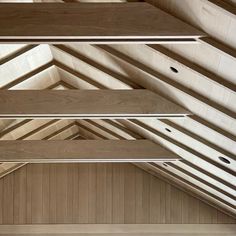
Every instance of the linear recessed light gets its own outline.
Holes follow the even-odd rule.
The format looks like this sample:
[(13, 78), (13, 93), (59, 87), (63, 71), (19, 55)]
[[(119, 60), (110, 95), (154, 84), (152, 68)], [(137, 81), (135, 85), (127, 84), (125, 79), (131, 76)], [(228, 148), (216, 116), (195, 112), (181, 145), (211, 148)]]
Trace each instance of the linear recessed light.
[(230, 162), (227, 158), (220, 156), (219, 155), (219, 159), (226, 164), (230, 164)]
[(171, 66), (170, 68), (172, 72), (177, 73), (178, 73), (178, 70), (175, 68)]

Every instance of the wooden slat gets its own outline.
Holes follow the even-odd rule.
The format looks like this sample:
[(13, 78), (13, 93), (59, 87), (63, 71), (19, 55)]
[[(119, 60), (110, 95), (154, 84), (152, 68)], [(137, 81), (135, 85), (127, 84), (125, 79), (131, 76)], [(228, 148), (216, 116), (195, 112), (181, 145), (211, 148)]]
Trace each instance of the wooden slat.
[(204, 35), (204, 33), (168, 14), (146, 3), (137, 3), (113, 4), (109, 3), (97, 4), (98, 3), (88, 4), (84, 3), (76, 4), (71, 3), (65, 4), (50, 3), (46, 4), (0, 4), (0, 42), (38, 42), (42, 43), (55, 42), (105, 43), (130, 42), (140, 43), (184, 42), (195, 42), (196, 39)]
[(111, 235), (146, 235), (144, 236), (153, 235), (174, 235), (172, 236), (186, 235), (190, 236), (195, 235), (218, 235), (218, 236), (227, 234), (228, 236), (235, 235), (236, 225), (222, 224), (150, 224), (111, 224), (76, 224), (72, 225), (68, 224), (58, 224), (54, 225), (0, 225), (0, 235), (33, 235), (35, 234), (44, 235), (44, 234), (51, 235), (51, 234), (56, 235), (102, 235), (106, 234)]
[(112, 118), (153, 117), (163, 118), (169, 117), (178, 118), (189, 114), (189, 112), (179, 106), (172, 103), (158, 95), (146, 90), (99, 90), (101, 91), (90, 90), (44, 91), (39, 90), (29, 91), (0, 91), (0, 117), (3, 118), (70, 118)]
[(177, 156), (177, 155), (167, 150), (162, 147), (147, 140), (68, 140), (47, 141), (38, 140), (22, 141), (16, 140), (18, 141), (0, 141), (0, 162), (17, 162), (40, 163), (50, 163), (55, 162), (59, 163), (76, 162), (127, 162), (134, 161), (132, 162), (167, 161), (175, 161), (181, 158)]

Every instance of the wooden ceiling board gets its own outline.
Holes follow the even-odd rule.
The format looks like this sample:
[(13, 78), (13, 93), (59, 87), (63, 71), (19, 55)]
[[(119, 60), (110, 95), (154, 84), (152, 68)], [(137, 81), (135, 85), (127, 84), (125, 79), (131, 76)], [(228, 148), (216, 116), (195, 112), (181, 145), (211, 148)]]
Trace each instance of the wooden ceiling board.
[[(147, 138), (163, 146), (181, 156), (183, 160), (174, 164), (157, 164), (148, 166), (144, 163), (139, 166), (156, 175), (160, 175), (182, 188), (235, 217), (235, 145), (236, 138), (235, 111), (235, 51), (231, 49), (235, 47), (234, 33), (235, 21), (232, 13), (204, 0), (194, 0), (180, 5), (177, 0), (169, 0), (161, 1), (157, 0), (151, 2), (166, 10), (175, 16), (207, 32), (211, 37), (200, 39), (198, 44), (184, 45), (176, 44), (159, 46), (154, 48), (149, 45), (114, 45), (107, 47), (101, 46), (71, 44), (51, 46), (35, 53), (40, 46), (29, 48), (25, 47), (19, 48), (14, 45), (6, 47), (3, 51), (1, 68), (6, 72), (22, 61), (27, 60), (26, 55), (36, 55), (35, 60), (26, 70), (19, 73), (17, 66), (10, 80), (8, 73), (4, 78), (2, 88), (8, 89), (33, 88), (46, 89), (46, 87), (61, 89), (113, 89), (148, 89), (190, 110), (194, 115), (183, 120), (150, 120), (140, 124), (139, 120), (134, 121), (130, 120), (79, 120), (75, 122), (60, 121), (49, 123), (35, 125), (35, 130), (30, 124), (27, 131), (27, 123), (19, 123), (23, 128), (13, 126), (18, 122), (12, 122), (13, 129), (6, 131), (18, 133), (18, 137), (41, 139), (45, 138), (54, 139), (66, 139), (75, 137), (79, 134), (88, 139), (110, 139), (119, 140), (126, 139), (130, 140)], [(9, 166), (9, 172), (15, 169), (13, 165), (2, 164), (2, 170), (6, 175)], [(2, 133), (6, 126), (11, 127), (10, 121), (1, 121)], [(48, 86), (43, 86), (49, 74), (52, 78)], [(16, 139), (10, 134), (3, 134), (3, 138)], [(220, 155), (231, 163), (225, 163), (220, 160)], [(26, 80), (18, 79), (26, 73)], [(44, 63), (50, 65), (44, 72)], [(170, 67), (177, 69), (177, 74)], [(15, 168), (19, 168), (20, 164), (16, 164)], [(41, 60), (37, 58), (41, 57), (47, 60)], [(20, 130), (13, 132), (15, 128)], [(36, 69), (34, 73), (30, 72)]]

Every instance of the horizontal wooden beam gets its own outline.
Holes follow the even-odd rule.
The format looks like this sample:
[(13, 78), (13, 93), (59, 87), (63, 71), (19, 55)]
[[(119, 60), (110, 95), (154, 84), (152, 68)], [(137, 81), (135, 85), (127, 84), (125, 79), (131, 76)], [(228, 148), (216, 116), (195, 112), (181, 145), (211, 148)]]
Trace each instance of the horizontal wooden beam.
[(27, 141), (29, 140), (6, 141), (0, 141), (0, 162), (16, 162), (39, 163), (58, 163), (91, 162), (147, 162), (170, 161), (175, 161), (180, 159), (180, 157), (164, 148), (148, 140), (33, 140)]
[(67, 91), (59, 90), (54, 91), (46, 90), (29, 90), (25, 91), (19, 90), (0, 90), (0, 118), (64, 118), (68, 119), (81, 118), (144, 118), (152, 117), (163, 118), (174, 118), (183, 117), (190, 114), (187, 110), (175, 104), (148, 90), (65, 90)]
[(65, 236), (78, 235), (122, 235), (127, 235), (156, 236), (163, 236), (167, 235), (180, 236), (180, 235), (197, 236), (203, 235), (212, 236), (214, 235), (219, 236), (225, 236), (223, 235), (231, 236), (235, 235), (236, 228), (236, 224), (71, 224), (55, 224), (51, 225), (0, 225), (0, 235), (41, 235), (61, 235)]
[(175, 42), (192, 43), (205, 34), (198, 30), (161, 10), (156, 8), (149, 4), (140, 2), (138, 3), (75, 3), (62, 4), (58, 3), (36, 4), (0, 4), (0, 42), (3, 43), (11, 42), (15, 43), (19, 42), (24, 43), (64, 43), (69, 42), (92, 43), (155, 43)]

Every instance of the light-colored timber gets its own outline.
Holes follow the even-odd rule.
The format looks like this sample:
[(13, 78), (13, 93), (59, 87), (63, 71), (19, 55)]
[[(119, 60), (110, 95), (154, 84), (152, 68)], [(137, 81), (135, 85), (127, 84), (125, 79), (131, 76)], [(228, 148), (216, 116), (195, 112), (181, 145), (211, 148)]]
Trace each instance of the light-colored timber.
[(78, 4), (69, 3), (65, 4), (56, 3), (52, 4), (0, 4), (0, 42), (23, 43), (58, 43), (74, 42), (87, 43), (160, 43), (173, 42), (194, 43), (197, 38), (204, 35), (204, 33), (160, 10), (146, 3), (138, 3), (112, 4), (108, 3), (98, 4), (88, 4), (84, 3)]
[(152, 162), (165, 161), (175, 161), (180, 159), (177, 155), (169, 151), (162, 147), (147, 140), (49, 140), (34, 140), (24, 141), (26, 140), (14, 141), (0, 141), (0, 162), (16, 162), (39, 163), (53, 163), (86, 162), (147, 162), (154, 161)]
[(106, 224), (66, 224), (57, 224), (55, 225), (4, 225), (0, 226), (0, 235), (39, 235), (61, 235), (65, 236), (78, 235), (108, 235), (115, 235), (126, 236), (130, 235), (153, 236), (166, 236), (170, 235), (177, 236), (183, 235), (192, 236), (205, 235), (214, 236), (212, 235), (221, 236), (234, 236), (236, 229), (236, 225), (218, 224), (153, 224), (149, 225), (143, 224), (112, 224), (114, 225)]
[(143, 117), (145, 118), (152, 117), (162, 118), (171, 117), (175, 118), (187, 116), (189, 112), (183, 108), (147, 90), (79, 90), (57, 91), (7, 91), (2, 90), (0, 93), (0, 118), (73, 118), (79, 118), (128, 118)]

